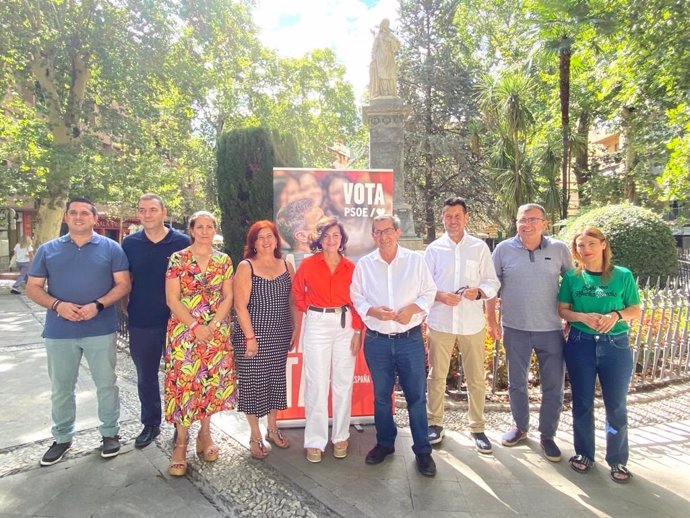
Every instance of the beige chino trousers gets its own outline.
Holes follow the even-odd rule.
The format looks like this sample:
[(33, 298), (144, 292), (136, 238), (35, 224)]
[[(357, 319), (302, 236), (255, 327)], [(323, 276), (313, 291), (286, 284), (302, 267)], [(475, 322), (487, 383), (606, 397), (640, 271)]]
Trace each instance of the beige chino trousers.
[(484, 412), (485, 396), (485, 376), (484, 361), (486, 328), (473, 335), (458, 335), (436, 331), (430, 328), (428, 334), (429, 344), (429, 357), (430, 367), (427, 386), (427, 414), (429, 425), (443, 426), (444, 412), (444, 398), (451, 355), (456, 345), (462, 358), (463, 369), (467, 384), (469, 397), (469, 425), (471, 432), (476, 433), (483, 432), (485, 428)]

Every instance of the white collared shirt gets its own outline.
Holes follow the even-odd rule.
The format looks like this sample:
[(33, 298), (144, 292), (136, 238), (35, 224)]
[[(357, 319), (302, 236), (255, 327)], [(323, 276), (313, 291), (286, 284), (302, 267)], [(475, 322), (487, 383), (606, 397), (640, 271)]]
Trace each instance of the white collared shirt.
[[(462, 287), (477, 288), (481, 289), (487, 299), (495, 297), (500, 287), (489, 249), (485, 242), (465, 232), (463, 238), (457, 244), (445, 233), (427, 247), (424, 257), (439, 292), (454, 292)], [(485, 327), (485, 320), (482, 300), (470, 300), (463, 297), (457, 306), (450, 306), (439, 301), (435, 301), (429, 313), (428, 324), (431, 329), (446, 333), (462, 335), (471, 335), (479, 332)]]
[[(383, 333), (399, 333), (420, 325), (428, 312), (435, 298), (436, 287), (422, 255), (398, 245), (396, 255), (390, 264), (383, 260), (378, 249), (361, 258), (356, 265), (351, 286), (351, 297), (356, 310), (361, 316), (367, 328)], [(366, 314), (372, 307), (385, 306), (397, 311), (411, 304), (415, 304), (423, 311), (413, 315), (409, 323), (403, 324), (393, 321), (383, 321)]]

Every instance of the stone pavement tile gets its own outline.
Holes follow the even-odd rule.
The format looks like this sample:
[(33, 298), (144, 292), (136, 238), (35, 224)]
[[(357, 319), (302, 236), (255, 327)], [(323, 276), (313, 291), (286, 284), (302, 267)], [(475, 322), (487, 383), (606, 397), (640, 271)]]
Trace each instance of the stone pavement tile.
[(470, 508), (470, 503), (461, 490), (459, 481), (439, 480), (428, 477), (422, 477), (421, 474), (419, 479), (411, 479), (409, 485), (414, 510), (422, 514), (431, 511), (447, 511), (466, 510)]
[(459, 483), (463, 494), (468, 503), (468, 510), (481, 516), (487, 513), (500, 514), (504, 513), (519, 514), (526, 514), (516, 494), (516, 489), (514, 485), (497, 483), (489, 484), (480, 482), (479, 484), (467, 481)]
[[(437, 473), (433, 480), (457, 482), (460, 476), (457, 467), (448, 462), (448, 456), (443, 454), (442, 452), (433, 451), (432, 455), (437, 467)], [(410, 481), (415, 480), (423, 480), (430, 478), (426, 477), (418, 472), (415, 458), (411, 456), (405, 456), (405, 468), (407, 472), (407, 476)]]
[[(38, 468), (9, 477), (0, 478), (0, 507), (4, 512), (17, 514), (21, 516), (90, 517), (150, 517), (157, 516), (176, 517), (199, 516), (212, 517), (221, 515), (187, 478), (175, 479), (163, 476), (157, 464), (166, 463), (165, 456), (158, 450), (146, 453), (131, 449), (112, 459), (105, 460), (94, 454), (63, 462), (47, 468)], [(151, 457), (157, 458), (155, 463), (151, 461)]]
[(13, 346), (21, 346), (31, 344), (39, 344), (43, 342), (41, 335), (43, 328), (40, 320), (30, 312), (22, 296), (0, 296), (0, 315), (2, 315), (0, 322), (0, 347)]
[[(427, 511), (429, 510), (423, 512), (423, 518), (472, 518), (474, 515), (470, 512), (465, 512), (460, 510), (446, 511)], [(407, 514), (402, 515), (398, 518), (420, 518), (420, 511), (414, 510)], [(509, 515), (505, 514), (500, 517), (506, 517), (511, 516), (514, 518), (514, 515)], [(482, 515), (482, 518), (485, 518), (485, 515)]]
[(410, 488), (407, 479), (388, 479), (384, 480), (362, 477), (346, 483), (342, 486), (332, 491), (336, 496), (345, 501), (352, 502), (359, 512), (369, 517), (378, 518), (396, 518), (413, 510)]

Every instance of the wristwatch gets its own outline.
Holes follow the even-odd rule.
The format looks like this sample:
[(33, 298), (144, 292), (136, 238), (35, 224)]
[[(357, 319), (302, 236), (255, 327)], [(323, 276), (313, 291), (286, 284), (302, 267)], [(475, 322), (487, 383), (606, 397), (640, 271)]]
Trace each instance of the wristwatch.
[(93, 302), (96, 306), (98, 312), (100, 313), (105, 307), (102, 303), (97, 300), (93, 301)]

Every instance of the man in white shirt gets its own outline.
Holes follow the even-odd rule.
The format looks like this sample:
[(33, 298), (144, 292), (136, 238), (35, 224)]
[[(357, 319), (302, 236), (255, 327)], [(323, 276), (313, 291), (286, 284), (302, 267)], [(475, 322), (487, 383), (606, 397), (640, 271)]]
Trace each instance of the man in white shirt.
[(451, 355), (456, 345), (462, 357), (463, 370), (467, 383), (469, 399), (469, 426), (478, 452), (487, 454), (492, 452), (492, 446), (484, 431), (485, 427), (484, 412), (485, 393), (484, 346), (486, 333), (483, 300), (495, 297), (500, 286), (488, 246), (481, 240), (468, 234), (465, 230), (469, 217), (465, 200), (460, 197), (450, 197), (444, 201), (442, 218), (446, 232), (427, 247), (424, 257), (438, 290), (428, 318), (429, 362), (427, 415), (429, 423), (429, 440), (432, 445), (443, 441), (444, 396)]
[(377, 444), (366, 456), (366, 464), (378, 464), (395, 451), (396, 427), (393, 417), (392, 396), (396, 372), (406, 400), (418, 472), (426, 476), (436, 476), (436, 467), (431, 455), (432, 448), (428, 440), (428, 423), (426, 414), (425, 351), (420, 326), (434, 299), (436, 287), (422, 256), (397, 244), (401, 232), (399, 219), (391, 214), (374, 217), (371, 232), (378, 249), (359, 260), (355, 268), (351, 289), (352, 302), (367, 328), (364, 346), (364, 354), (372, 377), (375, 397), (375, 423), (377, 434)]

